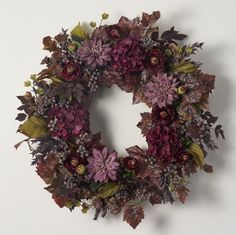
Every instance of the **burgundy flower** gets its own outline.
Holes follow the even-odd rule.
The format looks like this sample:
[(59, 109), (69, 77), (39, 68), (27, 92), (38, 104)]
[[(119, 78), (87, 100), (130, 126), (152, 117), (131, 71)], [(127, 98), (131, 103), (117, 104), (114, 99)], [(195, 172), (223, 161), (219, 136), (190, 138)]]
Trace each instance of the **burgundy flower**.
[(70, 62), (64, 65), (64, 69), (62, 71), (61, 75), (64, 80), (71, 81), (77, 80), (80, 76), (81, 74), (81, 70), (79, 66), (72, 62)]
[(121, 28), (117, 25), (111, 25), (107, 27), (106, 26), (106, 31), (108, 35), (111, 39), (119, 39), (121, 35)]
[(156, 47), (152, 47), (146, 54), (145, 61), (145, 67), (154, 70), (156, 72), (162, 72), (164, 70), (165, 60), (164, 54), (161, 51), (161, 50)]
[(149, 130), (146, 136), (146, 138), (148, 145), (148, 151), (146, 152), (152, 156), (156, 157), (157, 161), (168, 163), (170, 163), (176, 161), (178, 162), (183, 160), (181, 158), (186, 151), (185, 150), (179, 138), (175, 129), (162, 125), (157, 124), (155, 127)]
[(76, 171), (77, 166), (82, 165), (80, 164), (85, 165), (87, 163), (86, 159), (79, 154), (76, 150), (72, 150), (67, 156), (65, 162), (64, 161), (64, 165), (71, 173), (75, 173)]
[(172, 108), (174, 107), (170, 107), (160, 108), (157, 106), (153, 108), (151, 114), (153, 121), (156, 121), (162, 124), (167, 125), (171, 123), (174, 119), (176, 114), (174, 109)]
[(49, 125), (49, 130), (52, 136), (60, 138), (65, 139), (76, 136), (83, 130), (87, 130), (89, 125), (88, 120), (88, 112), (78, 103), (75, 104), (71, 105), (68, 107), (64, 106), (60, 107), (54, 107), (50, 110), (48, 114), (49, 122), (48, 127)]
[(132, 73), (134, 73), (142, 71), (144, 67), (143, 63), (144, 59), (144, 56), (143, 49), (140, 44), (140, 42), (136, 39), (129, 37), (131, 38), (126, 38), (117, 42), (113, 47), (112, 54), (111, 52), (112, 60), (112, 65), (115, 70), (119, 70), (122, 73), (126, 75)]
[(131, 171), (137, 172), (138, 168), (139, 168), (139, 164), (137, 159), (132, 157), (126, 157), (123, 159), (123, 163), (125, 167), (125, 168)]
[(89, 178), (93, 178), (95, 182), (108, 182), (109, 179), (113, 180), (113, 181), (117, 179), (117, 173), (119, 166), (119, 164), (117, 160), (117, 153), (115, 152), (108, 152), (108, 151), (107, 147), (104, 147), (101, 152), (99, 149), (93, 149), (93, 156), (89, 157), (88, 160), (89, 165), (88, 163)]

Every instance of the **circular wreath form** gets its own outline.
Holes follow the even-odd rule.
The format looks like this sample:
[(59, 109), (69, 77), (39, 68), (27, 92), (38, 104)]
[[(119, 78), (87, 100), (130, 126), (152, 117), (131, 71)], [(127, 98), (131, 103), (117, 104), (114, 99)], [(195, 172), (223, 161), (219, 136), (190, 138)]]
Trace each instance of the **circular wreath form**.
[[(19, 108), (20, 112), (16, 119), (23, 122), (19, 127), (18, 131), (29, 137), (17, 144), (16, 148), (24, 141), (28, 143), (33, 156), (33, 162), (36, 166), (37, 174), (48, 184), (46, 188), (60, 207), (67, 207), (71, 210), (79, 206), (84, 214), (91, 208), (96, 209), (94, 218), (103, 217), (108, 213), (117, 214), (124, 209), (124, 218), (134, 229), (144, 217), (142, 201), (148, 201), (153, 205), (180, 200), (183, 204), (189, 191), (187, 187), (189, 176), (194, 173), (200, 168), (207, 172), (212, 172), (212, 166), (203, 162), (207, 154), (206, 149), (215, 150), (217, 146), (212, 139), (212, 131), (218, 136), (225, 137), (221, 125), (215, 125), (217, 120), (208, 109), (208, 98), (214, 87), (215, 76), (201, 72), (199, 63), (193, 61), (191, 57), (202, 47), (203, 43), (195, 43), (191, 45), (181, 45), (180, 43), (186, 36), (172, 28), (160, 34), (158, 28), (154, 23), (160, 18), (160, 12), (156, 11), (151, 14), (143, 13), (142, 17), (138, 17), (132, 20), (122, 16), (117, 24), (107, 25), (101, 23), (108, 18), (108, 14), (102, 14), (102, 20), (98, 27), (94, 21), (89, 24), (93, 29), (89, 34), (79, 23), (69, 34), (66, 29), (54, 37), (47, 36), (43, 40), (44, 49), (52, 53), (43, 59), (41, 64), (47, 66), (38, 75), (31, 75), (31, 79), (25, 82), (25, 86), (32, 89), (24, 95), (18, 97), (22, 104)], [(127, 148), (127, 156), (118, 156), (116, 152), (110, 150), (102, 143), (100, 133), (95, 134), (90, 131), (88, 109), (92, 96), (99, 87), (109, 87), (116, 85), (122, 90), (133, 93), (133, 104), (143, 102), (151, 108), (150, 112), (141, 113), (141, 120), (137, 125), (141, 130), (146, 139), (148, 146), (147, 150), (136, 146)]]

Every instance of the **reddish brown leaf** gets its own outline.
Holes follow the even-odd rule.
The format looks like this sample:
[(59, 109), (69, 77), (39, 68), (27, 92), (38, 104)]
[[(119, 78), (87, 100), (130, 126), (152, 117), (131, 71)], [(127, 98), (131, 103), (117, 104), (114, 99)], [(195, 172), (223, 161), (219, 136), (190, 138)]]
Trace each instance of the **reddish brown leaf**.
[(129, 225), (133, 227), (134, 230), (142, 220), (144, 217), (144, 211), (142, 207), (140, 206), (129, 206), (127, 207), (126, 208), (124, 212), (123, 221), (126, 221)]
[(57, 44), (55, 40), (51, 40), (53, 39), (49, 36), (43, 38), (43, 42), (44, 48), (42, 49), (50, 51), (51, 53), (51, 51), (55, 51), (57, 48)]
[(141, 120), (137, 125), (141, 130), (143, 135), (145, 136), (149, 129), (151, 124), (152, 124), (152, 121), (151, 114), (147, 112), (143, 113), (141, 113), (142, 120), (141, 118)]
[(52, 194), (52, 197), (56, 204), (61, 208), (63, 208), (65, 206), (66, 202), (70, 201), (69, 200), (68, 197), (63, 196), (59, 196), (55, 194)]
[(207, 173), (213, 173), (213, 167), (211, 165), (205, 164), (204, 163), (203, 170)]
[(51, 183), (53, 178), (53, 174), (55, 170), (56, 166), (58, 162), (58, 158), (53, 154), (49, 154), (46, 159), (42, 160), (39, 160), (37, 163), (36, 171), (39, 176), (44, 180), (46, 184), (50, 184)]
[(179, 201), (183, 203), (184, 204), (189, 191), (187, 188), (183, 187), (179, 188), (178, 187), (175, 191), (176, 193), (177, 198), (178, 196)]
[(147, 27), (155, 23), (160, 17), (160, 11), (155, 11), (150, 15), (146, 13), (144, 13), (143, 12), (141, 21), (144, 27)]

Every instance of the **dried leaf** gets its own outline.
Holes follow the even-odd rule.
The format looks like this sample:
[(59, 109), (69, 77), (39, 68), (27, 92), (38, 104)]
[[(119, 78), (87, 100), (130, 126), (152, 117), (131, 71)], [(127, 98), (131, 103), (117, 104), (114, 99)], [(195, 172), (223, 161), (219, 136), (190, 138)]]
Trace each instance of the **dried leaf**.
[(194, 143), (192, 143), (189, 147), (188, 151), (190, 152), (196, 162), (197, 165), (202, 169), (204, 162), (204, 154), (201, 148), (198, 144)]
[(77, 25), (71, 32), (72, 37), (78, 37), (76, 38), (86, 39), (88, 36), (87, 32), (85, 30), (80, 24), (79, 22)]
[(19, 113), (16, 118), (15, 120), (22, 121), (24, 121), (27, 116), (25, 113)]
[(44, 48), (42, 49), (47, 50), (51, 52), (52, 51), (56, 51), (57, 47), (57, 44), (55, 40), (54, 40), (49, 36), (43, 38), (43, 42)]
[(211, 165), (205, 164), (204, 163), (203, 170), (207, 173), (213, 173), (213, 167)]
[(146, 13), (144, 13), (143, 12), (141, 21), (144, 27), (147, 27), (155, 23), (160, 17), (160, 11), (155, 11), (150, 15)]
[(143, 112), (145, 113), (141, 113), (141, 117), (142, 117), (141, 121), (137, 124), (137, 128), (138, 126), (141, 130), (143, 135), (145, 136), (146, 134), (149, 130), (152, 123), (152, 121), (151, 114), (147, 112)]
[(195, 117), (195, 116), (200, 114), (200, 109), (195, 105), (190, 103), (184, 102), (182, 102), (179, 107), (177, 111), (178, 111), (178, 113), (184, 120), (189, 121)]
[(216, 126), (214, 131), (217, 138), (219, 137), (219, 135), (224, 139), (225, 139), (224, 132), (222, 129), (222, 125), (218, 125)]
[(171, 69), (173, 73), (174, 72), (187, 73), (192, 73), (196, 71), (197, 69), (197, 68), (193, 63), (185, 61), (180, 61), (182, 62), (173, 65)]
[(144, 211), (142, 207), (140, 206), (130, 206), (126, 207), (126, 208), (124, 212), (123, 221), (126, 221), (134, 230), (142, 220), (143, 218), (144, 220)]
[(116, 183), (108, 183), (103, 186), (99, 188), (98, 193), (98, 197), (105, 198), (106, 198), (110, 197), (114, 195), (120, 190), (121, 186), (120, 184)]
[(178, 31), (174, 30), (174, 27), (171, 27), (171, 29), (167, 31), (164, 32), (161, 36), (162, 39), (165, 40), (169, 41), (176, 40), (182, 40), (188, 36), (184, 34), (180, 34)]
[(27, 136), (32, 138), (36, 138), (41, 137), (47, 135), (47, 125), (45, 119), (41, 117), (35, 116), (31, 116), (28, 120), (21, 125), (20, 124), (19, 131)]
[(188, 194), (189, 190), (185, 187), (180, 187), (182, 188), (177, 188), (175, 191), (178, 198), (180, 202), (182, 202), (184, 204), (186, 200), (186, 198)]

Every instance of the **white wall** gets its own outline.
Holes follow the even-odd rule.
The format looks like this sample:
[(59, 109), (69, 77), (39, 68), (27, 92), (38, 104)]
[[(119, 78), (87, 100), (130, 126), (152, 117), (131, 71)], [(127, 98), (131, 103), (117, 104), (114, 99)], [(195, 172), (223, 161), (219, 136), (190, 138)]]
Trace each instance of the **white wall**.
[[(236, 111), (235, 107), (236, 93), (236, 68), (235, 64), (236, 50), (236, 16), (235, 12), (236, 1), (232, 0), (125, 0), (82, 0), (0, 0), (0, 108), (1, 112), (0, 119), (0, 235), (35, 235), (100, 234), (126, 234), (197, 235), (201, 234), (218, 235), (236, 235), (235, 225), (236, 211), (236, 159), (235, 155), (236, 149), (235, 135), (236, 127)], [(14, 96), (24, 93), (23, 81), (27, 80), (30, 74), (38, 72), (41, 68), (39, 64), (45, 53), (41, 48), (41, 41), (43, 36), (56, 34), (62, 28), (72, 28), (78, 21), (87, 22), (98, 19), (101, 13), (106, 12), (110, 13), (109, 23), (115, 23), (122, 14), (132, 18), (144, 11), (151, 12), (158, 9), (162, 12), (162, 17), (159, 23), (161, 29), (167, 28), (173, 25), (182, 32), (190, 35), (187, 42), (191, 43), (196, 41), (205, 42), (204, 50), (196, 58), (204, 63), (203, 69), (208, 72), (217, 74), (216, 89), (211, 100), (211, 110), (220, 117), (219, 121), (224, 124), (226, 135), (226, 142), (219, 141), (221, 150), (209, 155), (208, 161), (214, 166), (216, 172), (212, 175), (208, 175), (201, 172), (193, 177), (191, 187), (192, 191), (185, 205), (176, 204), (172, 206), (166, 205), (146, 208), (146, 217), (144, 221), (135, 231), (119, 218), (112, 217), (94, 222), (91, 213), (84, 215), (78, 210), (71, 213), (66, 209), (60, 209), (52, 200), (49, 193), (43, 189), (44, 184), (30, 165), (31, 159), (26, 145), (22, 147), (16, 152), (12, 146), (24, 137), (15, 133), (18, 123), (14, 120), (16, 113), (16, 108), (19, 104)], [(143, 145), (144, 141), (135, 125), (139, 118), (139, 113), (143, 110), (142, 106), (131, 106), (131, 96), (114, 89), (114, 93), (108, 91), (99, 102), (101, 109), (105, 114), (109, 129), (104, 135), (106, 140), (123, 155), (124, 148), (136, 143)], [(124, 116), (118, 112), (123, 108), (130, 114), (124, 124)], [(105, 126), (102, 120), (93, 126)], [(115, 105), (117, 109), (108, 110)]]

